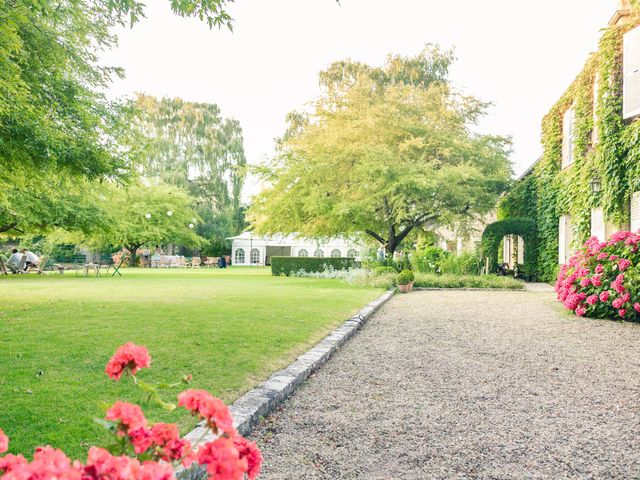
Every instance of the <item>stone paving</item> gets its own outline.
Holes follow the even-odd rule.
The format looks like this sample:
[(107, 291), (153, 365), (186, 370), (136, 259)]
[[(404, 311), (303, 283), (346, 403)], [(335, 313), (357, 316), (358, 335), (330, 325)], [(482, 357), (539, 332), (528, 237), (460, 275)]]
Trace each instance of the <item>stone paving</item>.
[(265, 457), (262, 479), (335, 479), (526, 478), (640, 478), (640, 325), (567, 316), (550, 292), (483, 292), (423, 291), (394, 297), (275, 413), (263, 420), (253, 433)]

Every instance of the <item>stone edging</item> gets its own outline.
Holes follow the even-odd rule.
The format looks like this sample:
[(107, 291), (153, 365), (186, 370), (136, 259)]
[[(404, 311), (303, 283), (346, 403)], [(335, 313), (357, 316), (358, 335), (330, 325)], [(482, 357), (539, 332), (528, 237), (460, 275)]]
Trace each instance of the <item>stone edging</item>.
[[(376, 311), (393, 296), (394, 291), (389, 290), (363, 308), (354, 316), (345, 321), (343, 325), (334, 330), (310, 350), (300, 356), (286, 368), (273, 373), (269, 379), (252, 389), (236, 400), (230, 408), (234, 421), (234, 426), (242, 436), (248, 435), (259, 420), (275, 410), (280, 405), (316, 370), (327, 362), (332, 355), (365, 324)], [(203, 437), (206, 428), (200, 425), (184, 436), (194, 444), (206, 443), (214, 439), (210, 432)], [(192, 475), (180, 476), (188, 479)]]

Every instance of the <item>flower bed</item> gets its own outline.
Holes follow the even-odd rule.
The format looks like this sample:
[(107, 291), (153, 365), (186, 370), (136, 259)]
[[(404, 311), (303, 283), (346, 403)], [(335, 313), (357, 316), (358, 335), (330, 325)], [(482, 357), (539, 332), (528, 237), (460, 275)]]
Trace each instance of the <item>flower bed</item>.
[[(105, 372), (112, 380), (119, 381), (124, 373), (147, 395), (147, 403), (156, 403), (168, 410), (183, 406), (206, 425), (206, 432), (214, 435), (214, 439), (199, 447), (180, 437), (178, 425), (163, 423), (150, 425), (139, 405), (118, 401), (105, 407), (105, 419), (94, 419), (111, 434), (111, 443), (104, 448), (91, 447), (86, 462), (72, 461), (60, 450), (47, 446), (37, 448), (31, 461), (20, 455), (8, 454), (0, 458), (0, 480), (175, 480), (174, 467), (181, 465), (187, 467), (195, 461), (206, 470), (209, 480), (242, 480), (245, 476), (252, 480), (259, 475), (262, 457), (255, 443), (248, 441), (236, 432), (230, 412), (225, 404), (204, 390), (186, 390), (178, 395), (176, 404), (162, 400), (161, 392), (190, 382), (192, 376), (186, 375), (176, 384), (150, 384), (138, 379), (136, 375), (140, 370), (150, 367), (151, 359), (145, 347), (127, 343), (118, 349), (106, 366)], [(5, 453), (9, 446), (9, 439), (0, 428), (0, 454)]]
[(595, 318), (614, 318), (637, 321), (640, 316), (640, 234), (626, 231), (614, 233), (609, 241), (601, 242), (595, 237), (590, 238), (580, 250), (570, 258), (569, 263), (561, 266), (555, 286), (558, 298), (567, 309), (574, 311), (577, 316), (585, 316)]

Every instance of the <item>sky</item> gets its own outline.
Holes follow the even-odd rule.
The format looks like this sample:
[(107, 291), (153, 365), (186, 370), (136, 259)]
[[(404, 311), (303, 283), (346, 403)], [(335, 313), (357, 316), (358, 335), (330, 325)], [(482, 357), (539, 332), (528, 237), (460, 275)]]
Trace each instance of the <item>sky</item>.
[[(334, 61), (347, 58), (381, 66), (389, 53), (414, 55), (428, 42), (455, 49), (457, 60), (449, 73), (456, 88), (493, 104), (479, 127), (482, 132), (510, 136), (513, 140), (512, 160), (515, 174), (521, 174), (540, 154), (540, 126), (542, 118), (581, 70), (590, 52), (596, 51), (601, 32), (615, 11), (617, 0), (341, 0), (339, 5), (333, 0), (238, 0), (228, 8), (234, 20), (234, 31), (211, 29), (202, 21), (177, 17), (170, 11), (169, 0), (147, 0), (146, 18), (132, 28), (118, 28), (119, 46), (101, 56), (104, 64), (123, 67), (126, 77), (113, 83), (109, 93), (114, 97), (131, 97), (136, 92), (219, 104), (223, 116), (238, 118), (243, 129), (246, 155), (250, 164), (262, 163), (273, 154), (274, 139), (284, 133), (286, 113), (303, 107), (319, 94), (318, 73)], [(248, 200), (261, 188), (254, 177), (245, 185), (244, 198)]]

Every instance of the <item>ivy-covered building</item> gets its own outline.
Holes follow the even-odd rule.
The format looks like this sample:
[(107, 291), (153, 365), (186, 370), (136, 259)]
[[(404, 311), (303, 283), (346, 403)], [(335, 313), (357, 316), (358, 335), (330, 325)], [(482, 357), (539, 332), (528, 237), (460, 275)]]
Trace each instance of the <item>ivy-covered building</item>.
[(554, 279), (559, 265), (566, 262), (573, 251), (591, 236), (605, 239), (619, 229), (640, 229), (640, 9), (626, 0), (622, 0), (603, 34), (598, 50), (588, 58), (582, 71), (544, 118), (542, 124), (543, 155), (515, 184), (509, 193), (501, 200), (498, 211), (499, 222), (487, 229), (483, 243), (489, 247), (500, 242), (504, 235), (513, 234), (524, 237), (524, 267), (530, 277), (548, 281)]

